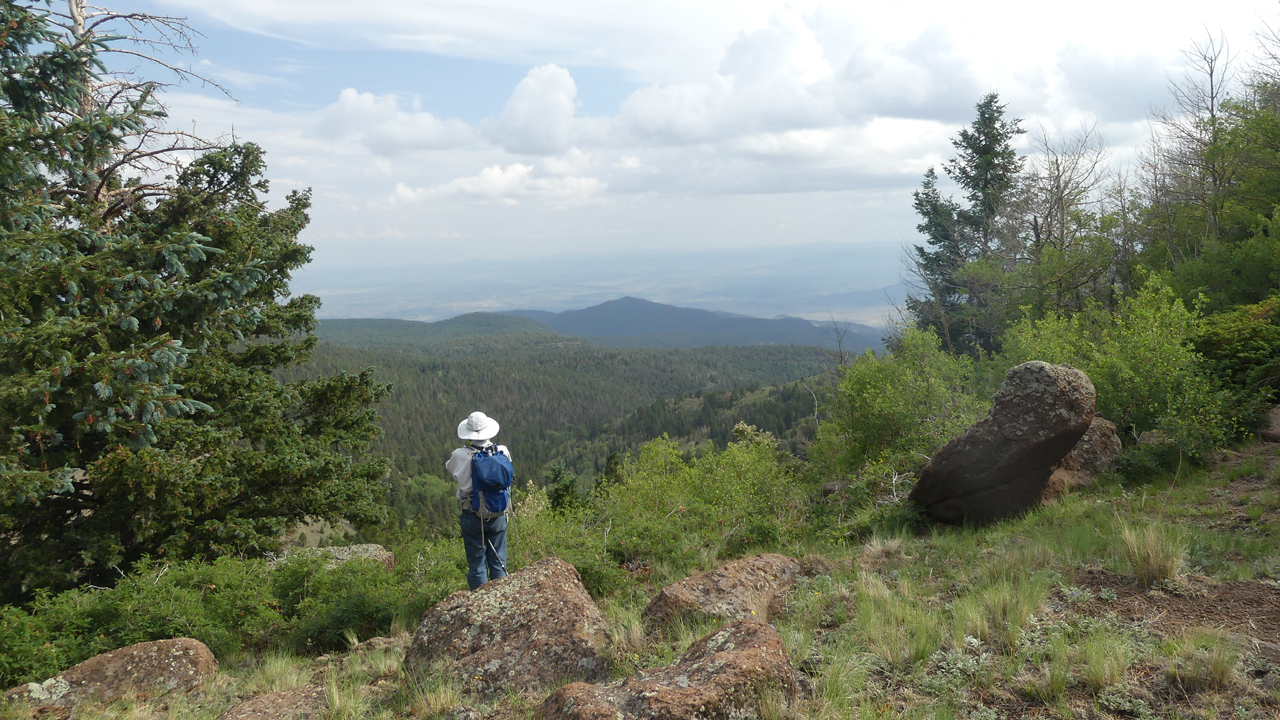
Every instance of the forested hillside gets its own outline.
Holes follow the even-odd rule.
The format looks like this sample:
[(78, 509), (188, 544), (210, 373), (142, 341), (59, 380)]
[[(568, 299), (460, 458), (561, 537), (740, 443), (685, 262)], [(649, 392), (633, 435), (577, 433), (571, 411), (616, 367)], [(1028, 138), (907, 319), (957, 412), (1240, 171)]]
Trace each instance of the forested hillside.
[(398, 351), (355, 348), (320, 343), (310, 362), (289, 372), (290, 378), (376, 367), (379, 379), (392, 385), (392, 393), (380, 407), (384, 435), (377, 445), (403, 475), (442, 474), (442, 462), (457, 444), (456, 424), (473, 410), (482, 410), (501, 421), (500, 441), (512, 447), (520, 474), (537, 478), (566, 442), (577, 440), (587, 428), (615, 419), (659, 399), (700, 390), (719, 390), (786, 383), (822, 372), (830, 366), (831, 358), (821, 348), (790, 346), (718, 347), (687, 350), (602, 348), (591, 343), (558, 336), (521, 335), (465, 338), (420, 351)]
[(654, 438), (667, 436), (686, 453), (701, 453), (713, 447), (722, 450), (735, 439), (734, 428), (739, 423), (745, 423), (772, 434), (789, 453), (803, 457), (806, 446), (815, 438), (821, 410), (828, 397), (835, 373), (825, 373), (789, 383), (762, 387), (753, 385), (727, 390), (703, 390), (660, 399), (618, 418), (593, 425), (568, 444), (557, 448), (553, 461), (584, 480), (581, 484), (587, 490), (604, 471), (611, 456), (630, 453)]
[(650, 347), (691, 348), (718, 345), (732, 346), (766, 344), (812, 345), (860, 352), (866, 348), (882, 348), (881, 331), (868, 326), (842, 322), (836, 327), (816, 326), (810, 321), (794, 317), (763, 318), (667, 305), (632, 297), (624, 297), (587, 308), (556, 313), (533, 310), (510, 311), (502, 314), (534, 320), (566, 335), (590, 338), (599, 344), (617, 347)]
[(533, 334), (538, 335), (556, 334), (554, 330), (538, 322), (520, 317), (478, 312), (462, 315), (442, 321), (428, 323), (406, 320), (384, 319), (326, 319), (318, 323), (314, 334), (322, 340), (337, 345), (372, 348), (397, 349), (427, 347), (463, 337), (493, 335)]

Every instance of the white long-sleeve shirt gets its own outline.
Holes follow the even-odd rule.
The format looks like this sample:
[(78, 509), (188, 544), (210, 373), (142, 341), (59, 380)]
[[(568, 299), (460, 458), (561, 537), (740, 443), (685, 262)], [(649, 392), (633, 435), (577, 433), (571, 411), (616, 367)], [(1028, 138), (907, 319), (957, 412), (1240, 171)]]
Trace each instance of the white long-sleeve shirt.
[[(479, 450), (493, 444), (487, 442), (482, 445), (469, 445), (455, 450), (445, 464), (445, 468), (453, 477), (457, 484), (456, 498), (460, 501), (466, 501), (466, 506), (470, 507), (470, 501), (472, 490), (471, 461), (474, 454)], [(497, 450), (511, 460), (511, 455), (507, 447), (503, 445), (497, 445)]]

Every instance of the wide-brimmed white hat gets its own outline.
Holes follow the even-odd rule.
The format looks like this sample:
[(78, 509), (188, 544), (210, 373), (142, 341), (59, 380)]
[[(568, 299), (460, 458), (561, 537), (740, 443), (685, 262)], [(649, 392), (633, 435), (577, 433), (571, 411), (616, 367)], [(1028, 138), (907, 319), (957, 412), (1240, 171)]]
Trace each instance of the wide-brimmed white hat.
[(460, 439), (469, 440), (486, 440), (496, 436), (499, 430), (499, 423), (482, 412), (476, 411), (458, 425), (458, 435)]

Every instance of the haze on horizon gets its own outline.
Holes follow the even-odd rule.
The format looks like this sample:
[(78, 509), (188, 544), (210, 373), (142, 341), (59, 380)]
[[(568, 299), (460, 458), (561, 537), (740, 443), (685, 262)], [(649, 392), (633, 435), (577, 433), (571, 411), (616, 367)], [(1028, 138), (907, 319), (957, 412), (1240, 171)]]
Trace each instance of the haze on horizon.
[[(618, 3), (406, 0), (352, 3), (335, 0), (125, 0), (112, 8), (185, 16), (202, 34), (197, 57), (180, 60), (231, 89), (235, 102), (210, 87), (180, 85), (165, 94), (173, 123), (209, 136), (228, 134), (266, 148), (274, 197), (309, 186), (314, 192), (313, 222), (301, 238), (316, 248), (311, 266), (297, 277), (294, 289), (327, 299), (320, 316), (393, 316), (399, 306), (430, 320), (478, 309), (567, 309), (623, 295), (710, 309), (875, 322), (885, 307), (833, 300), (839, 294), (874, 291), (898, 283), (902, 247), (919, 241), (910, 199), (925, 170), (951, 156), (950, 138), (972, 118), (973, 104), (994, 89), (1027, 130), (1023, 150), (1036, 132), (1059, 138), (1093, 122), (1108, 142), (1113, 165), (1131, 166), (1150, 133), (1148, 112), (1169, 104), (1168, 86), (1187, 71), (1186, 49), (1209, 36), (1226, 38), (1238, 68), (1247, 66), (1255, 34), (1276, 21), (1276, 4), (1254, 0), (1220, 3), (1082, 2), (1068, 8), (1006, 2), (909, 4), (740, 1)], [(462, 262), (482, 258), (502, 264), (511, 281), (468, 296)], [(770, 273), (788, 255), (814, 259), (813, 272)], [(704, 262), (716, 281), (701, 281)]]

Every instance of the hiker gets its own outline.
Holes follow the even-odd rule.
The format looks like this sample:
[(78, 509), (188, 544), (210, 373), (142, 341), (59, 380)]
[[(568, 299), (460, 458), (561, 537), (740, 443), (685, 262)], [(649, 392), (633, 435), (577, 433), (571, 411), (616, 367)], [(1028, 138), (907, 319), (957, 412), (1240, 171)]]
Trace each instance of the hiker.
[(466, 446), (456, 449), (444, 465), (457, 482), (456, 496), (459, 502), (461, 531), (469, 567), (467, 578), (469, 589), (474, 590), (486, 582), (506, 576), (506, 532), (508, 524), (506, 513), (510, 504), (510, 488), (513, 476), (509, 450), (504, 445), (494, 445), (490, 440), (499, 432), (499, 423), (478, 410), (470, 415), (458, 425), (458, 437), (466, 442)]

